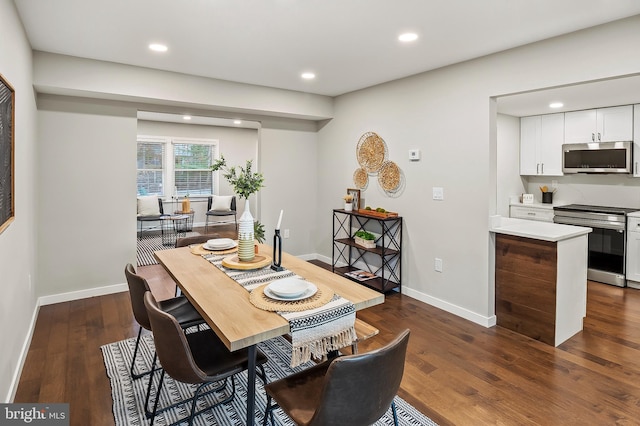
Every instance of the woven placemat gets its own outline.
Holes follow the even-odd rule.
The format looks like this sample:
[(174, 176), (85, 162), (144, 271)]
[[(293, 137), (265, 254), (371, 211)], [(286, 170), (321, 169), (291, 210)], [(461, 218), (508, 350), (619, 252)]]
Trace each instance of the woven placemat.
[(283, 301), (272, 299), (264, 294), (264, 289), (268, 284), (263, 285), (255, 288), (250, 292), (250, 302), (260, 309), (268, 311), (289, 312), (298, 312), (321, 307), (331, 301), (334, 295), (334, 291), (329, 287), (322, 284), (313, 283), (317, 288), (316, 294), (306, 299), (294, 301)]
[(203, 248), (204, 243), (202, 244), (197, 244), (189, 246), (193, 254), (198, 255), (214, 254), (218, 255), (229, 254), (237, 252), (238, 248), (237, 246), (230, 249), (225, 250), (217, 251), (208, 250)]

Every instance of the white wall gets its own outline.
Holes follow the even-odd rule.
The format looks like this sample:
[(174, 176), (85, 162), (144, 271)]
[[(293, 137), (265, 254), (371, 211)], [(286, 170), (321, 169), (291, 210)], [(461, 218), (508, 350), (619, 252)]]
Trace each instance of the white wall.
[(35, 233), (36, 227), (35, 213), (38, 209), (37, 194), (35, 181), (38, 170), (36, 166), (36, 110), (33, 90), (31, 85), (32, 77), (31, 49), (26, 38), (13, 4), (12, 0), (0, 0), (0, 73), (14, 88), (16, 97), (15, 110), (15, 220), (0, 235), (0, 281), (2, 285), (2, 297), (0, 297), (0, 335), (2, 339), (2, 349), (0, 353), (0, 399), (4, 402), (10, 402), (13, 398), (18, 377), (30, 338), (30, 332), (36, 313), (35, 289), (39, 283), (35, 267), (37, 260)]
[[(374, 182), (366, 192), (367, 203), (399, 212), (405, 219), (403, 250), (403, 292), (480, 323), (491, 324), (493, 320), (493, 278), (490, 267), (492, 245), (488, 230), (488, 215), (496, 213), (497, 173), (496, 137), (494, 133), (497, 117), (490, 98), (507, 94), (640, 72), (640, 56), (630, 54), (640, 42), (640, 16), (537, 43), (338, 97), (335, 101), (335, 118), (320, 130), (319, 139), (319, 187), (319, 206), (337, 206), (344, 188), (352, 185), (351, 175), (356, 167), (355, 146), (360, 135), (367, 131), (377, 131), (389, 145), (390, 156), (404, 171), (407, 182), (405, 191), (400, 198), (388, 198), (380, 194)], [(318, 252), (328, 256), (331, 249), (331, 227), (320, 221)], [(411, 164), (406, 160), (408, 149), (421, 148), (423, 160)], [(432, 187), (444, 187), (444, 201), (433, 201), (431, 195)], [(432, 270), (435, 256), (443, 259), (444, 272), (439, 273)], [(584, 58), (592, 57), (596, 51), (599, 59), (585, 68)]]
[(272, 244), (274, 232), (279, 216), (280, 210), (284, 210), (282, 222), (282, 233), (287, 228), (290, 233), (290, 238), (282, 240), (282, 248), (287, 252), (307, 258), (315, 257), (317, 229), (319, 221), (331, 223), (330, 210), (324, 206), (320, 209), (317, 203), (318, 197), (316, 191), (318, 186), (317, 139), (317, 132), (309, 130), (294, 130), (262, 128), (261, 133), (260, 154), (262, 170), (265, 176), (265, 188), (260, 192), (261, 202), (261, 220), (265, 227), (266, 244)]
[(524, 180), (519, 174), (519, 165), (520, 159), (519, 152), (520, 130), (520, 118), (501, 114), (497, 114), (497, 121), (497, 207), (496, 214), (507, 217), (509, 216), (509, 210), (510, 196), (518, 196), (526, 191)]
[(38, 211), (38, 296), (49, 296), (72, 292), (80, 292), (124, 283), (124, 266), (130, 262), (135, 264), (136, 256), (136, 214), (136, 150), (137, 112), (135, 108), (112, 102), (94, 103), (90, 100), (44, 96), (38, 98), (38, 168), (39, 172), (38, 191), (40, 207)]

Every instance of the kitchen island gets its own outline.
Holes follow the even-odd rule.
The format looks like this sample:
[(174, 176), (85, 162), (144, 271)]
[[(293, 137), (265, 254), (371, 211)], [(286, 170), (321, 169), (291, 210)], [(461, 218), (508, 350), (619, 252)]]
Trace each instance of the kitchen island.
[(495, 296), (497, 325), (506, 328), (551, 345), (557, 346), (582, 330), (586, 313), (588, 234), (591, 228), (494, 216), (490, 219), (490, 231), (495, 238)]

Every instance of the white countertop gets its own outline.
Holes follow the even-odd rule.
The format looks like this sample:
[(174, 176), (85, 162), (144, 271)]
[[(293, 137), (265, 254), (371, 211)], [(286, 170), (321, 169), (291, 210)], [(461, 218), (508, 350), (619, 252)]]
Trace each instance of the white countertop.
[(630, 217), (636, 218), (640, 217), (640, 211), (635, 211), (637, 212), (628, 213), (627, 216)]
[(554, 204), (536, 202), (527, 204), (519, 202), (511, 202), (510, 205), (511, 206), (526, 207), (542, 209), (552, 210), (554, 207), (566, 205), (567, 204), (562, 202), (552, 203)]
[(489, 231), (491, 232), (510, 235), (553, 242), (556, 242), (585, 235), (591, 232), (593, 228), (553, 223), (503, 217), (501, 216), (491, 216)]

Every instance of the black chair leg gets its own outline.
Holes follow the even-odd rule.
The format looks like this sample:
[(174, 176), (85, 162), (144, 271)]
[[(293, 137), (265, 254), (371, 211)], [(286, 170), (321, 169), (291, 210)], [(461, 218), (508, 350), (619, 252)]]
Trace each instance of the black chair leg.
[(391, 405), (393, 417), (394, 423), (395, 426), (398, 426), (398, 420), (396, 408), (395, 401), (392, 401)]
[[(164, 369), (161, 373), (161, 374), (155, 401), (153, 410), (151, 416), (150, 426), (153, 426), (158, 405), (163, 384), (163, 381), (165, 372)], [(150, 378), (150, 381), (153, 377), (153, 374)]]
[(134, 371), (135, 362), (139, 349), (142, 332), (142, 327), (140, 327), (139, 330), (138, 337), (137, 335), (136, 343), (130, 367), (130, 373), (131, 377), (135, 380), (149, 374), (154, 369), (152, 368), (151, 370), (141, 373), (136, 374)]
[(267, 401), (263, 422), (263, 426), (267, 426), (267, 421), (269, 417), (271, 418), (271, 422), (272, 426), (276, 426), (274, 425), (273, 412), (272, 414), (273, 409), (271, 406), (271, 398), (268, 394), (267, 397)]

